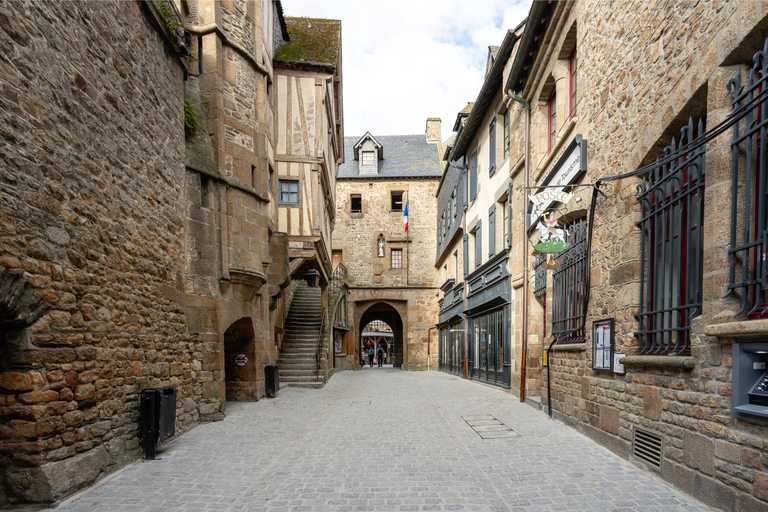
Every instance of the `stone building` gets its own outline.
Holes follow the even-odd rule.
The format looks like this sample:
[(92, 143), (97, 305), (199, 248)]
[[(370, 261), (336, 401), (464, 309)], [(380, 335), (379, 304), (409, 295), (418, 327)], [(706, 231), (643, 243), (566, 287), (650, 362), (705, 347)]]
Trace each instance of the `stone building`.
[[(291, 274), (289, 234), (282, 232), (270, 170), (278, 169), (279, 143), (274, 57), (290, 38), (280, 2), (257, 0), (161, 2), (11, 2), (0, 5), (0, 90), (0, 183), (0, 489), (0, 504), (55, 501), (139, 456), (138, 397), (143, 388), (169, 384), (178, 391), (176, 429), (180, 433), (200, 422), (222, 419), (227, 400), (257, 400), (265, 394), (264, 365), (276, 363), (284, 324), (296, 285)], [(339, 100), (325, 95), (340, 94), (340, 74), (326, 73), (319, 100), (331, 105), (316, 117), (327, 137), (339, 142), (343, 136)], [(341, 147), (321, 136), (332, 165), (315, 156), (311, 163), (334, 173)], [(312, 224), (328, 242), (332, 217), (327, 213)], [(177, 38), (181, 25), (189, 35)]]
[[(530, 278), (529, 371), (541, 364), (540, 345), (549, 352), (540, 384), (526, 383), (529, 395), (541, 394), (545, 411), (551, 399), (553, 415), (710, 505), (725, 510), (768, 510), (768, 466), (765, 456), (767, 419), (761, 390), (755, 387), (764, 373), (768, 329), (765, 318), (765, 268), (760, 256), (765, 247), (765, 153), (755, 128), (763, 112), (751, 98), (760, 93), (765, 74), (768, 14), (762, 4), (750, 0), (717, 4), (703, 2), (629, 3), (621, 10), (590, 2), (534, 2), (504, 82), (513, 118), (509, 172), (514, 191), (524, 184), (526, 172), (533, 189), (514, 198), (512, 231), (529, 243), (513, 244), (513, 281)], [(537, 229), (543, 212), (551, 211), (570, 247), (548, 261), (532, 247), (551, 233)], [(571, 191), (573, 198), (546, 198), (534, 205), (526, 196), (546, 191)], [(523, 271), (523, 251), (529, 251), (528, 273)], [(535, 187), (572, 185), (564, 189)]]
[[(340, 369), (355, 367), (361, 363), (360, 342), (362, 330), (370, 323), (378, 320), (387, 324), (393, 332), (393, 365), (408, 370), (437, 369), (437, 338), (429, 332), (437, 317), (437, 296), (439, 276), (432, 263), (436, 245), (436, 233), (434, 221), (436, 210), (435, 194), (441, 177), (440, 154), (440, 120), (428, 119), (426, 135), (378, 136), (367, 133), (361, 137), (350, 137), (345, 140), (345, 162), (340, 166), (336, 187), (336, 224), (333, 236), (334, 261), (344, 265), (348, 273), (349, 291), (347, 302), (353, 342), (344, 345), (343, 352), (335, 357)], [(408, 207), (408, 232), (404, 230), (404, 211)]]

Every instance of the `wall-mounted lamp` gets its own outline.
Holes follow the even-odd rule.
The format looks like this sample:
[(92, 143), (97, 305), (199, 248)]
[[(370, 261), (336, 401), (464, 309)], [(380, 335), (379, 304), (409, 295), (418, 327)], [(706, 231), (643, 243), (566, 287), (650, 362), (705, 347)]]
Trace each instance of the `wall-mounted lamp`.
[(311, 269), (306, 272), (305, 277), (306, 282), (308, 287), (313, 287), (317, 286), (320, 274), (316, 269)]

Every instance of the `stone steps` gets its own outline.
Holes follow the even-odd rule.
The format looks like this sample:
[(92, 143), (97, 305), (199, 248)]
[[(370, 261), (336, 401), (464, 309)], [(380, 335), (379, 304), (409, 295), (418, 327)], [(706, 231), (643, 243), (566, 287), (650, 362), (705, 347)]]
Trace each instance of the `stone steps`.
[(278, 359), (279, 375), (281, 385), (312, 388), (322, 388), (323, 382), (317, 382), (317, 364), (316, 360), (317, 340), (319, 335), (322, 318), (321, 301), (321, 292), (319, 288), (309, 288), (303, 283), (298, 283), (284, 325), (285, 330)]

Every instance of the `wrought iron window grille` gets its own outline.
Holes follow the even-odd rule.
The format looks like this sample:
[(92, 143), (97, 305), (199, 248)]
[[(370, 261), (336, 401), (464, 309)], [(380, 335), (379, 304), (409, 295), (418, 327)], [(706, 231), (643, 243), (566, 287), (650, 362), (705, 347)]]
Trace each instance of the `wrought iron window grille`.
[(768, 263), (765, 258), (768, 245), (768, 146), (767, 140), (768, 110), (768, 98), (764, 95), (768, 88), (768, 39), (764, 48), (753, 56), (754, 65), (750, 71), (746, 88), (742, 85), (740, 72), (728, 84), (728, 90), (731, 94), (733, 112), (738, 118), (733, 126), (732, 147), (732, 193), (729, 261), (729, 284), (726, 296), (740, 295), (741, 307), (736, 316), (746, 313), (751, 317), (762, 317), (768, 313)]
[(546, 253), (538, 253), (534, 262), (534, 297), (541, 303), (546, 300)]
[[(638, 200), (641, 205), (641, 220), (637, 224), (641, 231), (641, 284), (640, 311), (636, 316), (640, 328), (634, 333), (638, 340), (638, 354), (657, 355), (677, 355), (690, 353), (690, 324), (692, 319), (701, 314), (702, 292), (703, 225), (705, 172), (704, 145), (695, 146), (691, 142), (704, 132), (703, 120), (696, 123), (690, 118), (688, 124), (681, 129), (680, 147), (690, 145), (690, 149), (677, 158), (655, 166), (644, 177), (637, 190)], [(678, 147), (674, 139), (664, 151), (666, 156), (675, 153)]]
[(589, 257), (588, 248), (588, 224), (585, 218), (566, 227), (566, 241), (570, 244), (569, 248), (554, 257), (556, 266), (553, 272), (552, 299), (552, 336), (558, 344), (580, 343), (585, 342), (584, 318), (586, 314), (588, 291), (588, 282), (587, 277)]

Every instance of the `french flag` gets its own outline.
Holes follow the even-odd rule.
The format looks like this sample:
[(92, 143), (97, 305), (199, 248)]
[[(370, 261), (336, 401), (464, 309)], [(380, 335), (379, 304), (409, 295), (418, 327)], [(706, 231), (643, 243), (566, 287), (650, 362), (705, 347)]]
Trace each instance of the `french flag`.
[(406, 199), (403, 216), (405, 232), (407, 233), (408, 231), (408, 225), (409, 197), (406, 192)]

